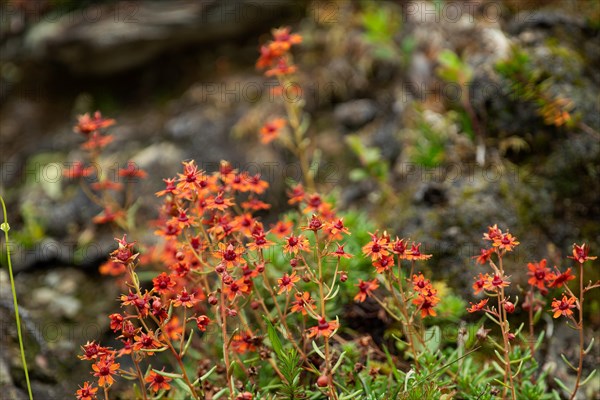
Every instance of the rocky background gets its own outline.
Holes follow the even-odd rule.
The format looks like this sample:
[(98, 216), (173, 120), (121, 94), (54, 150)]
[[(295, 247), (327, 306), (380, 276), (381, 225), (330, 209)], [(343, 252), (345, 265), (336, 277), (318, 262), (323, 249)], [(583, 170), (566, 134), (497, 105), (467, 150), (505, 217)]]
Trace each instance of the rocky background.
[[(74, 357), (82, 343), (103, 335), (118, 292), (112, 278), (101, 277), (97, 269), (113, 246), (116, 233), (89, 222), (100, 210), (77, 189), (61, 183), (59, 176), (65, 164), (81, 158), (80, 137), (71, 130), (78, 114), (98, 110), (118, 121), (106, 161), (110, 166), (132, 159), (151, 176), (138, 189), (140, 219), (151, 220), (155, 206), (153, 193), (162, 188), (162, 179), (176, 174), (182, 160), (192, 158), (209, 170), (222, 159), (264, 174), (273, 186), (268, 200), (274, 204), (273, 215), (285, 209), (285, 179), (294, 177), (289, 154), (276, 146), (262, 146), (256, 136), (262, 122), (279, 110), (268, 94), (269, 81), (254, 70), (258, 44), (266, 39), (270, 28), (289, 24), (305, 38), (297, 54), (304, 100), (312, 121), (311, 132), (322, 155), (318, 180), (324, 191), (336, 188), (342, 199), (342, 208), (363, 210), (391, 231), (424, 242), (425, 250), (435, 255), (429, 267), (459, 293), (469, 287), (475, 268), (469, 258), (478, 252), (481, 232), (492, 223), (509, 228), (522, 241), (512, 272), (543, 256), (562, 266), (572, 243), (586, 241), (597, 255), (600, 248), (600, 9), (593, 1), (414, 1), (398, 2), (243, 0), (207, 1), (5, 1), (0, 12), (0, 117), (1, 193), (8, 203), (17, 284), (30, 354), (36, 399), (68, 399), (87, 373)], [(0, 271), (0, 391), (7, 400), (25, 398), (7, 273)], [(573, 123), (562, 125), (544, 118), (539, 102), (518, 92), (512, 84), (525, 76), (524, 87), (549, 99), (564, 99)], [(456, 53), (455, 70), (469, 78), (465, 87), (444, 75), (444, 52)], [(512, 74), (499, 71), (498, 64), (516, 58), (515, 48), (528, 58), (527, 67)], [(560, 327), (556, 325), (555, 342), (568, 349)], [(598, 314), (591, 312), (589, 318), (596, 329), (600, 324)], [(550, 350), (547, 362), (561, 362)], [(590, 309), (598, 311), (600, 303), (592, 298)], [(463, 101), (466, 87), (470, 88), (466, 107)]]

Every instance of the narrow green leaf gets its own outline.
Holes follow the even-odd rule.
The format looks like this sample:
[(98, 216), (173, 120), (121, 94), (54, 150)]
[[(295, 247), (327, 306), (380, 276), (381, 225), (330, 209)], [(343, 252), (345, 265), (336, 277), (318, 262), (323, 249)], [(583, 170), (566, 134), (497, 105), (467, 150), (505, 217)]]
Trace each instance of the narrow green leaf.
[(192, 341), (193, 336), (194, 332), (194, 329), (191, 329), (190, 332), (189, 336), (183, 349), (181, 356), (183, 357), (186, 353)]
[(581, 382), (580, 386), (583, 386), (588, 383), (595, 374), (597, 370), (595, 369)]
[(578, 369), (574, 366), (572, 364), (566, 357), (562, 352), (560, 355), (562, 359), (572, 370), (577, 371)]
[(593, 336), (592, 338), (589, 345), (588, 346), (585, 350), (584, 353), (587, 354), (591, 351), (592, 347), (593, 347), (594, 341), (595, 340)]
[[(171, 373), (159, 370), (153, 369), (151, 370), (158, 374), (163, 376), (175, 379), (182, 379), (183, 377), (183, 375), (181, 374)], [(186, 386), (187, 388), (187, 385)]]
[(571, 391), (559, 378), (555, 377), (554, 379), (558, 386), (562, 388), (565, 392), (570, 393)]
[(314, 340), (311, 342), (314, 350), (321, 358), (325, 360), (326, 358), (325, 356), (322, 352), (318, 347), (315, 341)]
[(333, 374), (341, 364), (346, 354), (345, 350), (344, 352), (342, 352), (338, 360), (332, 369), (331, 372)]

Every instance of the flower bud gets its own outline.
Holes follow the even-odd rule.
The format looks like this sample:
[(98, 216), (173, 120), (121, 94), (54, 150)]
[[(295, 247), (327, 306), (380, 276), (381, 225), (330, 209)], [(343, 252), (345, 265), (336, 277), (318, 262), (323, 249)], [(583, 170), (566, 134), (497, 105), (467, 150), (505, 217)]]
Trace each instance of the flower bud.
[(290, 261), (290, 266), (293, 268), (297, 267), (298, 264), (298, 260), (296, 258), (292, 258)]
[(327, 387), (329, 384), (329, 377), (326, 375), (321, 375), (317, 380), (317, 386), (320, 387)]
[(221, 273), (225, 272), (225, 268), (222, 264), (218, 264), (215, 268), (215, 271), (219, 274), (223, 274)]
[(218, 302), (218, 300), (216, 296), (212, 294), (208, 296), (208, 300), (209, 304), (213, 305), (213, 306), (217, 304)]
[(260, 303), (257, 301), (252, 301), (250, 304), (250, 305), (253, 310), (257, 310), (260, 306)]
[(513, 313), (515, 310), (515, 306), (512, 302), (506, 301), (504, 303), (504, 308), (507, 313)]
[(342, 282), (346, 282), (348, 278), (348, 276), (346, 272), (341, 272), (340, 275), (340, 281)]

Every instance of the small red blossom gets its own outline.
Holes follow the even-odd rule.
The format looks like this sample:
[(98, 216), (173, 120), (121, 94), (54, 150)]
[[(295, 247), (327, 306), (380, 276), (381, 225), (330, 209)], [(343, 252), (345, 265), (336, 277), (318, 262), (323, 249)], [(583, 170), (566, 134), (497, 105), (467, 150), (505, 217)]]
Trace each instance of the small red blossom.
[(567, 257), (576, 261), (581, 264), (589, 260), (594, 260), (598, 258), (595, 256), (588, 256), (589, 251), (589, 247), (584, 243), (580, 245), (574, 244), (573, 245), (573, 255)]
[(572, 309), (577, 307), (576, 304), (577, 299), (573, 296), (567, 298), (564, 294), (561, 300), (553, 299), (551, 306), (554, 313), (552, 318), (557, 318), (562, 315), (563, 316), (568, 317), (572, 316), (573, 312)]
[(75, 132), (80, 133), (84, 135), (88, 135), (91, 133), (113, 125), (117, 122), (113, 119), (107, 118), (103, 118), (100, 111), (96, 111), (92, 118), (88, 112), (78, 117), (78, 122), (74, 129)]
[(198, 302), (198, 299), (196, 299), (194, 293), (188, 293), (186, 289), (184, 288), (181, 293), (177, 295), (175, 299), (172, 303), (173, 307), (178, 307), (183, 306), (187, 308), (190, 308), (194, 306), (194, 304)]
[(261, 143), (267, 144), (274, 140), (278, 138), (280, 134), (282, 129), (286, 126), (286, 120), (282, 118), (278, 118), (267, 121), (260, 130)]
[(479, 255), (472, 257), (473, 258), (477, 260), (475, 261), (479, 264), (484, 265), (490, 260), (491, 256), (494, 252), (494, 249), (481, 249)]
[(356, 286), (359, 288), (359, 291), (355, 297), (354, 296), (354, 301), (360, 302), (364, 302), (368, 296), (370, 296), (374, 290), (375, 290), (380, 286), (376, 278), (371, 281), (364, 281), (359, 278), (359, 282)]
[(310, 292), (303, 292), (302, 294), (298, 292), (294, 294), (296, 300), (292, 303), (291, 312), (301, 312), (302, 316), (307, 314), (306, 308), (308, 307), (313, 310), (316, 309), (315, 301), (311, 297)]
[(299, 251), (309, 251), (309, 242), (307, 238), (302, 235), (295, 236), (291, 235), (293, 236), (286, 237), (285, 241), (284, 250), (285, 253), (297, 255)]
[(472, 286), (474, 290), (474, 294), (476, 295), (478, 294), (485, 289), (487, 283), (489, 279), (490, 278), (488, 274), (483, 275), (482, 273), (479, 273), (478, 277), (473, 278), (475, 281)]
[(152, 279), (154, 290), (160, 294), (165, 294), (170, 293), (175, 285), (176, 287), (176, 283), (171, 277), (171, 276), (164, 272)]
[(99, 389), (93, 386), (93, 385), (86, 381), (87, 382), (84, 382), (83, 386), (79, 386), (79, 388), (76, 392), (76, 394), (77, 400), (92, 400), (96, 399), (96, 393)]
[(168, 377), (155, 372), (156, 371), (150, 371), (149, 375), (145, 378), (145, 382), (149, 383), (149, 388), (156, 393), (162, 389), (168, 391), (171, 387), (169, 383), (172, 379)]
[(572, 268), (568, 268), (565, 272), (561, 273), (557, 270), (560, 273), (556, 274), (551, 274), (550, 281), (550, 285), (548, 285), (552, 288), (559, 288), (566, 284), (568, 281), (573, 280), (577, 277), (571, 273)]
[(195, 318), (195, 319), (197, 326), (200, 331), (205, 332), (207, 328), (211, 321), (209, 317), (205, 315), (202, 315)]
[(432, 257), (432, 255), (422, 254), (420, 250), (421, 243), (416, 244), (414, 242), (411, 246), (411, 248), (405, 256), (404, 258), (408, 260), (426, 260)]
[(337, 320), (333, 321), (326, 321), (326, 319), (321, 317), (318, 321), (317, 326), (312, 327), (308, 329), (308, 338), (323, 336), (324, 337), (330, 337), (337, 330), (339, 326), (339, 322)]
[(508, 233), (504, 233), (497, 237), (493, 238), (493, 246), (499, 248), (497, 249), (508, 251), (512, 251), (514, 247), (520, 244), (515, 237)]
[(371, 241), (362, 248), (363, 253), (368, 257), (371, 257), (371, 261), (375, 261), (389, 255), (388, 247), (389, 249), (389, 243), (382, 238), (378, 238), (375, 234), (371, 234)]
[(147, 173), (138, 167), (133, 161), (129, 161), (126, 168), (119, 169), (118, 174), (121, 177), (132, 179), (135, 178), (145, 178), (147, 175)]
[(291, 275), (285, 274), (284, 274), (282, 278), (278, 279), (278, 283), (279, 287), (278, 294), (280, 294), (284, 292), (288, 292), (288, 293), (294, 288), (296, 281), (297, 283), (300, 279), (301, 278), (297, 276), (295, 270)]
[(530, 277), (528, 281), (529, 284), (538, 288), (539, 290), (544, 291), (546, 290), (546, 284), (552, 279), (552, 275), (550, 269), (546, 267), (547, 261), (544, 259), (537, 263), (528, 263), (527, 267), (529, 268), (528, 274)]
[(75, 161), (69, 168), (66, 168), (63, 172), (63, 176), (69, 179), (77, 179), (90, 176), (94, 171), (92, 167), (84, 167), (83, 163), (79, 161)]
[(482, 310), (487, 304), (489, 299), (485, 298), (487, 299), (484, 299), (475, 304), (474, 304), (470, 302), (471, 306), (472, 307), (466, 309), (469, 313), (473, 313)]
[(113, 357), (105, 357), (92, 365), (93, 373), (94, 376), (98, 377), (98, 386), (111, 386), (114, 382), (113, 375), (117, 374), (117, 372), (120, 367), (120, 363), (115, 363)]

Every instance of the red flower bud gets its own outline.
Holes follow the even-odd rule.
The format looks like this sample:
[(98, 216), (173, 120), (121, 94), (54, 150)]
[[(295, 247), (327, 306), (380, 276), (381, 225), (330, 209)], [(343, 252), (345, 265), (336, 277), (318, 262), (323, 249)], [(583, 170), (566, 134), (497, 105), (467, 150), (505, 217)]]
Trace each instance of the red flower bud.
[(329, 377), (326, 375), (321, 375), (317, 380), (317, 386), (320, 387), (327, 387), (329, 384)]
[(504, 304), (504, 308), (507, 313), (513, 313), (515, 310), (515, 306), (512, 302), (506, 301)]

